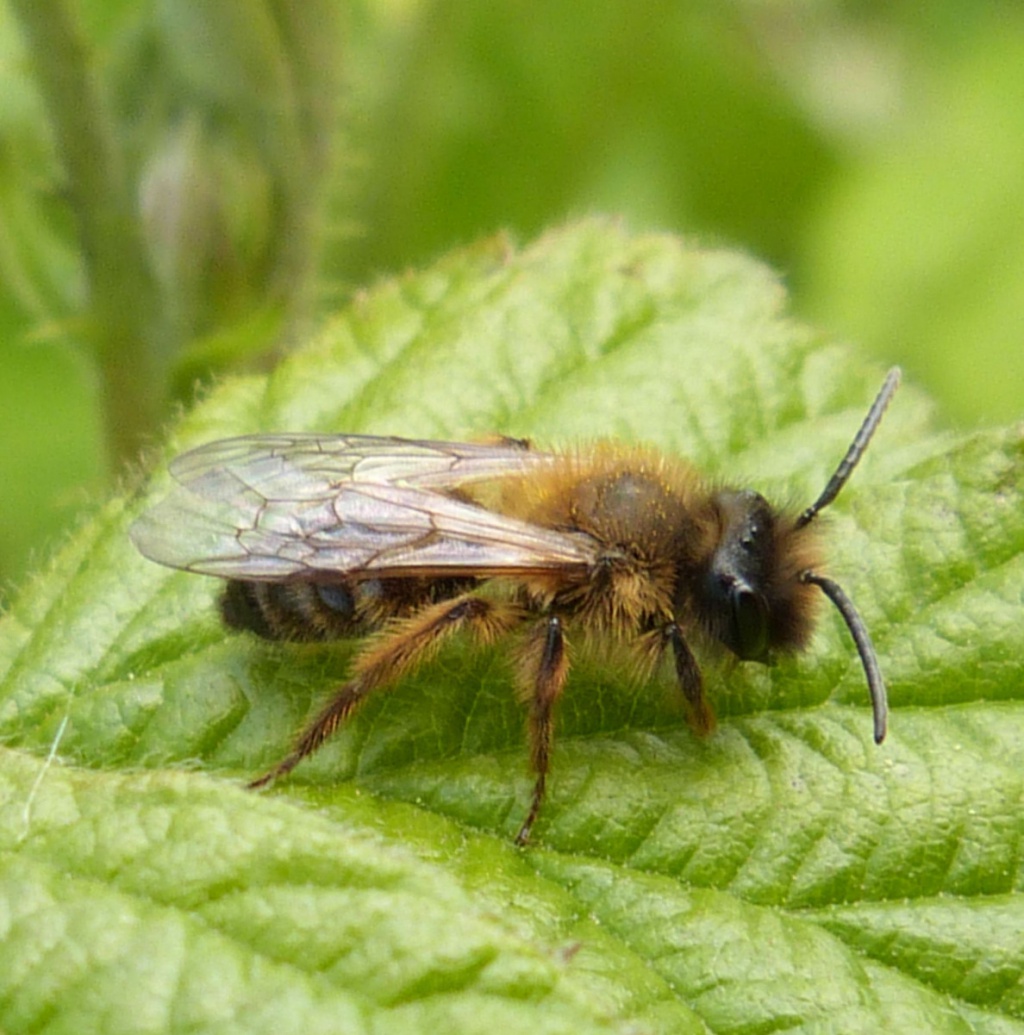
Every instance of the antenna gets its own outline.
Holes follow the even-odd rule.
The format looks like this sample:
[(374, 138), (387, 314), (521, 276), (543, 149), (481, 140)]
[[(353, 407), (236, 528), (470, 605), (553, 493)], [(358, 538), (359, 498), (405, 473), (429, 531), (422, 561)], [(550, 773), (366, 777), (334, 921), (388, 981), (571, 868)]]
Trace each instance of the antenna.
[(874, 738), (876, 744), (880, 744), (886, 735), (888, 710), (887, 693), (876, 654), (866, 626), (850, 599), (835, 580), (806, 570), (800, 577), (802, 582), (817, 585), (836, 606), (843, 618), (855, 642), (865, 673), (873, 708)]
[[(886, 735), (888, 710), (887, 693), (875, 650), (866, 626), (853, 604), (838, 583), (827, 577), (811, 571), (803, 571), (800, 576), (801, 582), (818, 586), (838, 609), (854, 640), (865, 674), (872, 703), (875, 741), (879, 745)], [(805, 526), (825, 507), (833, 501), (846, 483), (870, 442), (900, 382), (901, 372), (900, 367), (892, 367), (847, 452), (818, 499), (800, 515), (796, 523), (797, 528)]]
[(801, 514), (796, 523), (797, 528), (805, 526), (824, 508), (833, 502), (849, 478), (871, 440), (900, 382), (901, 372), (900, 367), (892, 367), (889, 372), (881, 388), (843, 459), (818, 499)]

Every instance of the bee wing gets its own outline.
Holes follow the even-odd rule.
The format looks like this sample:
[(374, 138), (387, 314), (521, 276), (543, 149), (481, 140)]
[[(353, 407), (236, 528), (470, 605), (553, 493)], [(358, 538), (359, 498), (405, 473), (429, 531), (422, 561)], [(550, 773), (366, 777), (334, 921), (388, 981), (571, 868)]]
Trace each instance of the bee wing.
[(296, 434), (264, 434), (217, 440), (181, 455), (172, 461), (169, 469), (176, 480), (186, 486), (197, 486), (207, 476), (220, 480), (225, 470), (236, 471), (248, 481), (258, 480), (262, 490), (295, 499), (298, 491), (318, 496), (326, 486), (336, 486), (345, 481), (380, 483), (431, 488), (442, 491), (470, 482), (547, 466), (554, 459), (551, 454), (534, 452), (512, 442), (474, 443), (419, 440), (377, 436)]
[(178, 484), (167, 498), (143, 514), (129, 530), (134, 543), (145, 556), (160, 563), (199, 573), (251, 580), (325, 579), (341, 573), (493, 575), (584, 566), (593, 559), (593, 544), (589, 538), (539, 527), (442, 494), (469, 482), (549, 464), (553, 457), (508, 445), (480, 445), (355, 436), (268, 435), (218, 441), (177, 458), (170, 469)]

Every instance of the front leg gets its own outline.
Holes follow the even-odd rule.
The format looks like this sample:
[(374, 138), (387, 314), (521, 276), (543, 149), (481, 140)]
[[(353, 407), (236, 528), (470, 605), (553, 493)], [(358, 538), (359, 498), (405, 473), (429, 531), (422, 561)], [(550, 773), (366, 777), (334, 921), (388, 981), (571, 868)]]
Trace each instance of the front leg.
[(700, 736), (707, 736), (715, 729), (716, 721), (713, 709), (705, 697), (702, 674), (695, 658), (677, 622), (673, 621), (666, 625), (661, 632), (660, 638), (662, 651), (670, 644), (673, 654), (676, 676), (688, 706), (688, 722), (694, 732)]
[(527, 696), (529, 709), (528, 727), (532, 766), (536, 776), (530, 809), (515, 839), (516, 845), (523, 846), (528, 842), (533, 824), (537, 818), (545, 795), (553, 738), (553, 708), (565, 685), (569, 666), (561, 619), (554, 614), (538, 625), (525, 644), (520, 661), (520, 675), (522, 691)]

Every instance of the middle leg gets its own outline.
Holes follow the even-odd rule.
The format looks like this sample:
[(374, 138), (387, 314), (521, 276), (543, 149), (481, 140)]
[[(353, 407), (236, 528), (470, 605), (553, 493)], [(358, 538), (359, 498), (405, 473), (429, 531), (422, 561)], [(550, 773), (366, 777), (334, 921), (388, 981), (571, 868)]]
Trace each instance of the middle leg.
[(521, 689), (528, 699), (529, 711), (528, 720), (532, 767), (536, 775), (530, 809), (515, 839), (517, 845), (522, 846), (527, 843), (533, 825), (538, 816), (545, 794), (553, 740), (553, 709), (565, 685), (569, 666), (561, 618), (551, 614), (538, 626), (525, 643), (521, 658)]

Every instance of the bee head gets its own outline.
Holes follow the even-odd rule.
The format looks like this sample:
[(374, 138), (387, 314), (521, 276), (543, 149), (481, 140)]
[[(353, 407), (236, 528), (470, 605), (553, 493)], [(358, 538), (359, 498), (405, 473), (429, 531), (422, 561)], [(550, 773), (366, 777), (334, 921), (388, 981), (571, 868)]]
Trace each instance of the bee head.
[(796, 534), (792, 520), (780, 516), (759, 493), (748, 490), (724, 490), (717, 493), (713, 502), (720, 519), (721, 535), (699, 580), (697, 608), (709, 633), (743, 660), (768, 662), (770, 650), (792, 651), (805, 646), (813, 625), (814, 594), (800, 578), (800, 573), (814, 564), (813, 539), (808, 533)]
[(720, 518), (721, 533), (700, 582), (698, 608), (710, 633), (743, 660), (767, 661), (771, 649), (794, 650), (805, 646), (813, 628), (815, 586), (839, 611), (855, 643), (863, 667), (873, 707), (875, 742), (883, 741), (887, 728), (887, 695), (876, 653), (863, 620), (839, 584), (816, 570), (819, 564), (811, 525), (818, 513), (836, 498), (865, 451), (900, 381), (900, 369), (892, 368), (845, 455), (820, 496), (795, 519), (780, 516), (760, 494), (747, 490), (725, 490), (716, 494), (713, 501)]

